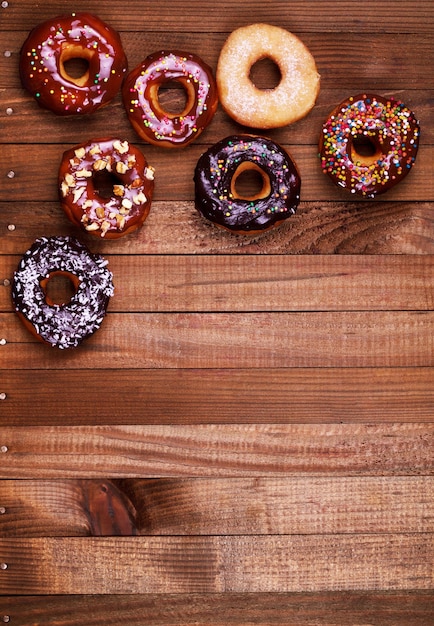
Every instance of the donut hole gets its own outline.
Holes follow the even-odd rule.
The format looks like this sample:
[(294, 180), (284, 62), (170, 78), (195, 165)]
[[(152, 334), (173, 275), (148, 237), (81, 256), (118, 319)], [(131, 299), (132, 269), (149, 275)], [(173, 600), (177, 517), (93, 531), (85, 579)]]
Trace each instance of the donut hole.
[(81, 79), (89, 73), (89, 60), (82, 58), (71, 58), (64, 62), (64, 66), (63, 64), (65, 74), (69, 77), (69, 79), (76, 82), (77, 80)]
[(93, 184), (96, 194), (100, 196), (102, 199), (107, 200), (111, 198), (115, 195), (114, 190), (114, 186), (117, 185), (122, 184), (119, 178), (115, 174), (105, 169), (104, 170), (93, 172), (92, 176)]
[(271, 186), (269, 177), (266, 172), (254, 163), (248, 162), (243, 162), (237, 169), (232, 177), (231, 186), (231, 192), (234, 198), (242, 200), (252, 201), (268, 197), (271, 191)]
[(190, 100), (188, 91), (180, 81), (174, 80), (164, 81), (158, 88), (157, 97), (158, 104), (161, 110), (170, 117), (176, 117), (184, 114), (190, 109), (189, 104)]
[(375, 136), (370, 136), (363, 134), (359, 134), (352, 137), (351, 148), (351, 161), (360, 161), (363, 163), (368, 165), (376, 161), (382, 153), (381, 147)]
[(267, 56), (256, 61), (250, 68), (249, 77), (250, 81), (260, 90), (273, 90), (279, 85), (282, 79), (282, 75), (278, 64), (272, 59)]
[(63, 78), (79, 87), (83, 87), (88, 83), (90, 76), (90, 61), (93, 55), (91, 51), (79, 46), (69, 45), (63, 47), (60, 55), (59, 64), (59, 71), (62, 77)]
[(41, 287), (44, 291), (46, 303), (50, 306), (63, 306), (68, 304), (77, 292), (79, 280), (76, 276), (71, 273), (60, 271), (54, 271), (46, 278), (41, 281)]

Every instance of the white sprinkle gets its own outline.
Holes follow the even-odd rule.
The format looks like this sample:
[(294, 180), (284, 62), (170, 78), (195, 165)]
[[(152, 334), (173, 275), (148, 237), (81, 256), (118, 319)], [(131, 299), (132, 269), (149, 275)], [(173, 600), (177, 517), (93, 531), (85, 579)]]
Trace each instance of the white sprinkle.
[(13, 114), (13, 108), (9, 107), (6, 110), (6, 114), (9, 116)]
[(11, 179), (15, 177), (15, 172), (12, 170), (11, 170), (7, 173), (7, 177)]
[(13, 224), (9, 224), (8, 226), (8, 230), (10, 231), (14, 231), (16, 228), (17, 227)]

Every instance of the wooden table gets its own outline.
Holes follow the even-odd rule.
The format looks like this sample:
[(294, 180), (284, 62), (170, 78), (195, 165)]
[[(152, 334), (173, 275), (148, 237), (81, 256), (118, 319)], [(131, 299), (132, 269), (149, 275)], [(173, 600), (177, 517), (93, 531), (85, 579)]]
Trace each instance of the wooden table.
[[(220, 109), (202, 136), (186, 150), (165, 150), (142, 143), (129, 125), (119, 95), (108, 107), (85, 119), (59, 118), (40, 108), (20, 86), (17, 55), (29, 30), (39, 22), (70, 10), (70, 1), (9, 0), (0, 7), (1, 144), (0, 159), (0, 559), (0, 620), (14, 624), (143, 624), (152, 625), (233, 624), (426, 626), (434, 623), (434, 462), (434, 179), (433, 46), (434, 6), (430, 0), (383, 2), (222, 1), (217, 4), (195, 1), (124, 2), (88, 0), (73, 7), (94, 12), (120, 31), (131, 69), (156, 49), (179, 49), (197, 53), (215, 69), (221, 46), (233, 28), (260, 20), (282, 26), (300, 36), (316, 57), (322, 88), (313, 112), (299, 122), (268, 134), (292, 153), (303, 178), (299, 212), (278, 229), (254, 238), (237, 237), (201, 220), (194, 207), (193, 170), (203, 149), (241, 128)], [(9, 284), (20, 257), (38, 236), (74, 234), (108, 259), (116, 290), (101, 330), (76, 350), (63, 352), (34, 341), (13, 312)], [(421, 119), (422, 139), (416, 166), (404, 182), (375, 201), (358, 200), (333, 186), (320, 170), (316, 144), (326, 115), (341, 99), (364, 90), (402, 99)], [(114, 242), (95, 240), (67, 223), (57, 200), (56, 174), (64, 148), (109, 132), (139, 145), (157, 172), (152, 212), (141, 231)], [(178, 98), (173, 88), (165, 97)]]

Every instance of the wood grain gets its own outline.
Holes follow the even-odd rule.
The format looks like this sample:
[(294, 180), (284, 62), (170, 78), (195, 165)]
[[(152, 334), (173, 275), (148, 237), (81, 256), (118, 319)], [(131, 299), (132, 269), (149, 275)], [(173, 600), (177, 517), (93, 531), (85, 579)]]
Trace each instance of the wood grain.
[(93, 593), (148, 593), (247, 592), (251, 593), (338, 590), (370, 590), (432, 589), (433, 581), (432, 561), (434, 557), (431, 533), (405, 534), (391, 535), (325, 535), (192, 537), (72, 538), (0, 539), (1, 561), (15, 566), (3, 570), (0, 579), (0, 591), (6, 594), (21, 593), (84, 594), (92, 587)]
[(28, 478), (119, 477), (219, 476), (226, 477), (272, 475), (307, 475), (311, 473), (329, 473), (335, 475), (393, 475), (432, 474), (434, 467), (433, 445), (434, 425), (430, 424), (389, 424), (386, 429), (382, 424), (272, 425), (135, 426), (65, 427), (3, 427), (1, 446), (7, 450), (0, 454), (0, 476), (4, 478)]
[[(16, 204), (8, 202), (3, 204), (4, 209), (0, 213), (0, 244), (2, 252), (21, 256), (37, 237), (43, 236), (72, 235), (83, 239), (92, 250), (98, 251), (107, 256), (111, 254), (206, 254), (259, 255), (277, 254), (294, 255), (361, 254), (369, 255), (388, 254), (434, 254), (434, 221), (431, 203), (384, 202), (360, 203), (326, 202), (302, 203), (294, 216), (279, 228), (255, 237), (236, 236), (205, 222), (199, 215), (191, 202), (154, 202), (149, 216), (143, 228), (129, 237), (119, 240), (107, 248), (106, 242), (95, 241), (88, 235), (82, 235), (78, 229), (71, 229), (57, 203), (20, 202)], [(2, 285), (3, 276), (0, 280), (0, 289)], [(174, 223), (173, 214), (177, 217)]]
[[(34, 188), (42, 189), (40, 201), (56, 201), (58, 197), (57, 175), (60, 162), (64, 151), (71, 146), (64, 144), (59, 146), (50, 144), (43, 147), (32, 144), (10, 144), (6, 148), (0, 163), (0, 175), (7, 180), (2, 196), (5, 201), (13, 200), (19, 202), (32, 201), (35, 195)], [(171, 152), (169, 156), (159, 148), (148, 146), (145, 152), (148, 163), (156, 169), (154, 201), (194, 201), (193, 174), (198, 160), (204, 148), (198, 145), (192, 145), (188, 152), (182, 151)], [(345, 198), (350, 201), (353, 197), (347, 192), (341, 190), (322, 173), (316, 147), (297, 145), (282, 145), (289, 152), (296, 162), (302, 177), (302, 186), (301, 197), (302, 201), (317, 202), (334, 200), (341, 201)], [(407, 177), (395, 188), (388, 191), (388, 199), (392, 201), (399, 199), (406, 201), (434, 201), (434, 184), (432, 180), (430, 166), (434, 158), (434, 146), (421, 146), (418, 152), (417, 163)], [(33, 185), (23, 185), (23, 176), (28, 177), (33, 181)], [(6, 178), (10, 170), (15, 172), (14, 178)], [(25, 164), (25, 168), (19, 164)]]
[[(331, 477), (327, 476), (285, 477), (234, 478), (224, 481), (218, 478), (124, 479), (112, 481), (98, 480), (9, 480), (0, 482), (0, 533), (2, 537), (47, 537), (86, 536), (94, 534), (84, 494), (106, 487), (116, 488), (129, 505), (136, 530), (142, 535), (262, 535), (400, 533), (434, 532), (433, 476), (396, 476), (393, 483), (386, 477)], [(105, 535), (114, 535), (116, 530), (113, 526), (105, 530)], [(208, 506), (211, 493), (214, 507)]]
[[(434, 255), (413, 257), (411, 264), (405, 255), (397, 259), (389, 256), (347, 256), (343, 257), (321, 256), (294, 257), (288, 262), (280, 256), (248, 256), (222, 255), (217, 258), (212, 255), (193, 256), (181, 255), (162, 256), (158, 255), (140, 256), (110, 255), (109, 267), (115, 278), (115, 295), (110, 305), (110, 311), (147, 312), (241, 311), (245, 312), (264, 311), (404, 311), (431, 311), (434, 307)], [(0, 276), (12, 277), (19, 261), (16, 256), (0, 256)], [(9, 289), (0, 289), (0, 311), (13, 310)]]
[(233, 313), (154, 314), (142, 313), (108, 314), (97, 334), (88, 339), (79, 350), (69, 354), (49, 348), (36, 340), (17, 320), (15, 314), (0, 314), (0, 322), (7, 344), (0, 346), (0, 367), (23, 368), (52, 368), (54, 364), (64, 368), (203, 368), (230, 368), (236, 363), (241, 368), (332, 367), (432, 367), (434, 363), (434, 312), (416, 312), (251, 313), (247, 314)]
[[(193, 171), (199, 155), (209, 146), (232, 133), (253, 131), (234, 122), (221, 107), (198, 141), (184, 151), (169, 151), (145, 144), (130, 127), (119, 93), (109, 105), (88, 118), (59, 118), (39, 108), (21, 86), (18, 71), (19, 50), (29, 30), (39, 22), (72, 9), (66, 0), (38, 3), (22, 0), (0, 6), (0, 478), (0, 583), (0, 621), (21, 625), (136, 624), (187, 626), (273, 624), (301, 626), (427, 626), (434, 623), (433, 535), (434, 297), (434, 133), (432, 68), (434, 61), (434, 4), (429, 0), (384, 2), (223, 0), (217, 5), (195, 1), (128, 2), (87, 0), (83, 9), (96, 13), (120, 32), (131, 69), (153, 51), (168, 48), (195, 52), (215, 69), (222, 44), (233, 29), (256, 20), (276, 24), (298, 35), (315, 56), (322, 88), (312, 112), (295, 124), (265, 133), (292, 153), (302, 176), (301, 202), (296, 214), (279, 228), (254, 237), (235, 236), (204, 221), (194, 207)], [(101, 330), (74, 352), (59, 353), (33, 340), (13, 311), (10, 294), (13, 270), (33, 240), (44, 235), (74, 235), (107, 258), (117, 287)], [(361, 200), (334, 187), (321, 171), (316, 147), (323, 122), (338, 102), (363, 90), (400, 99), (414, 111), (421, 124), (421, 145), (415, 166), (405, 181), (374, 201)], [(138, 145), (156, 169), (155, 197), (149, 217), (140, 231), (114, 242), (96, 240), (69, 224), (59, 206), (56, 177), (64, 148), (111, 132)], [(270, 63), (255, 66), (254, 79), (266, 89), (277, 71)], [(170, 88), (160, 94), (165, 103), (179, 103), (181, 90)]]
[(343, 423), (374, 422), (384, 424), (398, 422), (431, 422), (434, 411), (433, 367), (368, 368), (319, 368), (197, 369), (137, 369), (113, 370), (101, 369), (15, 370), (2, 372), (0, 393), (5, 395), (0, 407), (3, 423), (13, 426), (112, 424), (168, 424)]
[[(376, 33), (390, 32), (401, 33), (422, 32), (431, 33), (434, 16), (430, 0), (409, 1), (397, 0), (394, 12), (387, 5), (381, 6), (374, 0), (365, 0), (362, 15), (359, 8), (350, 5), (344, 0), (335, 0), (333, 12), (328, 1), (321, 0), (310, 6), (301, 0), (293, 1), (289, 15), (286, 0), (274, 0), (265, 7), (260, 0), (249, 0), (249, 12), (255, 19), (283, 23), (285, 27), (310, 32), (357, 32), (366, 31)], [(196, 32), (208, 34), (222, 29), (231, 30), (245, 22), (246, 7), (235, 0), (226, 0), (218, 6), (208, 7), (192, 2), (188, 8), (182, 0), (161, 1), (158, 11), (152, 10), (152, 6), (149, 2), (145, 3), (145, 11), (133, 2), (128, 2), (128, 10), (119, 11), (118, 3), (113, 0), (106, 0), (103, 8), (97, 0), (89, 0), (86, 4), (87, 10), (100, 14), (105, 19), (112, 15), (116, 20), (117, 27), (122, 30), (151, 31), (181, 30), (187, 33)], [(30, 0), (21, 0), (19, 13), (12, 11), (4, 11), (4, 30), (29, 29), (35, 25), (34, 6)], [(38, 14), (41, 20), (46, 19), (59, 12), (64, 13), (66, 9), (65, 0), (54, 0), (49, 7), (40, 7)]]
[(426, 626), (434, 620), (433, 595), (432, 591), (391, 591), (375, 592), (353, 591), (355, 592), (239, 593), (138, 594), (134, 595), (14, 596), (0, 598), (0, 613), (13, 619), (18, 626), (28, 626), (29, 622), (45, 624), (49, 626), (81, 626), (92, 614), (92, 625), (97, 626), (126, 622), (134, 626), (141, 626), (145, 620), (149, 626), (189, 626), (193, 623), (203, 626), (251, 626), (252, 623), (301, 626), (364, 626), (368, 624), (380, 624), (384, 626)]

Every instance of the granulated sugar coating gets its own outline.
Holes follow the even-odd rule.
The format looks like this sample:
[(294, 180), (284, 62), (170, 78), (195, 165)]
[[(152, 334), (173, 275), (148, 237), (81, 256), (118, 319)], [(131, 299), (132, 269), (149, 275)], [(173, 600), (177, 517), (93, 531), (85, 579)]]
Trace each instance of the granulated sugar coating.
[[(296, 36), (282, 28), (264, 24), (254, 24), (235, 30), (226, 41), (220, 53), (216, 75), (220, 101), (223, 107), (232, 118), (241, 124), (254, 128), (278, 128), (294, 122), (306, 115), (314, 105), (319, 91), (320, 79), (313, 56), (303, 43)], [(250, 70), (255, 63), (264, 58), (272, 60), (279, 68), (281, 75), (280, 83), (273, 89), (260, 89), (250, 80)]]

